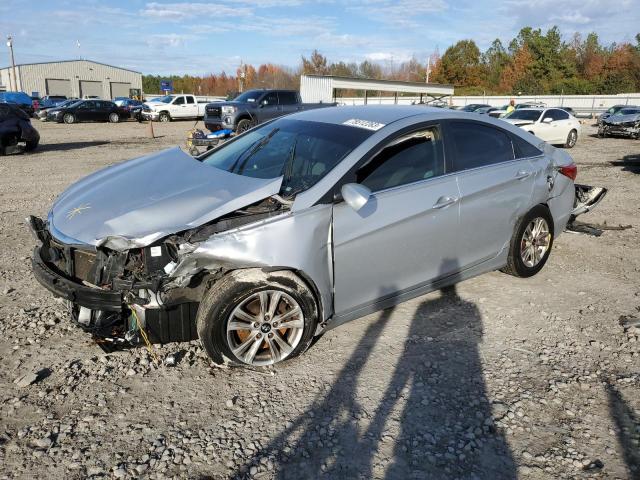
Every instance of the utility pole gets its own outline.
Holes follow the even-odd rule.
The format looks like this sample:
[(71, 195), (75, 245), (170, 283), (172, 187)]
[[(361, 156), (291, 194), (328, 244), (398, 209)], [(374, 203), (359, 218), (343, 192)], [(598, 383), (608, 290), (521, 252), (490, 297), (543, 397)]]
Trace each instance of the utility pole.
[(428, 57), (427, 61), (426, 76), (426, 83), (429, 83), (429, 81), (431, 70), (431, 66), (430, 68), (431, 62), (431, 57)]
[(18, 91), (18, 86), (17, 82), (15, 62), (14, 58), (13, 47), (12, 36), (8, 34), (7, 39), (7, 45), (9, 48), (10, 56), (10, 60), (12, 68), (13, 80), (13, 91)]
[(241, 59), (240, 71), (239, 76), (239, 91), (241, 94), (244, 90), (244, 85), (246, 73), (246, 68)]

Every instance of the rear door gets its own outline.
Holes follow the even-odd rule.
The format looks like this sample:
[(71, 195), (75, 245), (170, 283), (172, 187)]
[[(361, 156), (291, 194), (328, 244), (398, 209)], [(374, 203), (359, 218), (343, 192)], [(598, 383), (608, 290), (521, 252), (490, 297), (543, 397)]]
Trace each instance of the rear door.
[(335, 314), (343, 321), (377, 309), (380, 303), (401, 297), (410, 298), (416, 291), (435, 279), (452, 274), (458, 267), (456, 257), (457, 249), (459, 216), (457, 200), (459, 196), (455, 175), (446, 174), (442, 133), (439, 125), (426, 125), (390, 140), (377, 154), (366, 160), (356, 173), (357, 182), (368, 187), (373, 192), (367, 204), (357, 212), (344, 201), (335, 205), (333, 217), (334, 269), (335, 296), (334, 301)]
[(95, 101), (96, 107), (94, 113), (94, 121), (108, 121), (109, 115), (111, 111), (113, 103), (102, 101)]
[(286, 115), (298, 111), (299, 105), (296, 92), (291, 91), (278, 91), (279, 103), (279, 109), (280, 115)]
[(198, 116), (198, 105), (194, 96), (192, 95), (185, 95), (186, 104), (185, 102), (186, 107), (184, 108), (185, 116), (189, 117), (194, 118)]
[(517, 220), (531, 208), (531, 201), (535, 174), (529, 160), (516, 158), (510, 134), (499, 128), (491, 125), (469, 120), (456, 120), (446, 123), (446, 132), (452, 154), (452, 169), (457, 172), (458, 184), (460, 191), (460, 217), (459, 260), (462, 268), (468, 268), (496, 257), (508, 246)]

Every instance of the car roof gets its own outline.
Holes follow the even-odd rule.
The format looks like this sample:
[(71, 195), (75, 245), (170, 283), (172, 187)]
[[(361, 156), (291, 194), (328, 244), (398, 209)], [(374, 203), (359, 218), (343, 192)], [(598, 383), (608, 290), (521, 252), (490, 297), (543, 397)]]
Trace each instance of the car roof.
[[(448, 115), (449, 111), (434, 107), (428, 107), (420, 105), (361, 105), (359, 106), (339, 106), (322, 108), (309, 110), (291, 115), (287, 117), (293, 119), (320, 122), (334, 124), (342, 124), (347, 121), (352, 119), (361, 120), (378, 123), (386, 125), (402, 119), (418, 115), (433, 117), (433, 119), (440, 119)], [(426, 121), (431, 118), (425, 118)]]

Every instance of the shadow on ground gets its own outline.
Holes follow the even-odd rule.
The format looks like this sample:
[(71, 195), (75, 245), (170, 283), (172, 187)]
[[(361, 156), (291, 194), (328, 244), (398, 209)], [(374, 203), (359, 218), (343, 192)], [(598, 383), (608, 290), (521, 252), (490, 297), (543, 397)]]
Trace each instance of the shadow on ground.
[(67, 142), (55, 144), (40, 144), (35, 151), (35, 153), (47, 152), (54, 151), (66, 151), (87, 148), (97, 146), (106, 145), (112, 142), (106, 141), (82, 141), (80, 142)]
[(609, 163), (613, 166), (617, 166), (622, 167), (621, 171), (627, 171), (636, 174), (640, 174), (640, 154), (633, 154), (629, 155), (625, 155), (622, 159), (618, 161), (613, 161)]
[[(474, 303), (461, 299), (454, 286), (441, 291), (440, 298), (425, 300), (416, 310), (403, 345), (399, 351), (389, 351), (391, 365), (396, 364), (385, 391), (372, 391), (369, 395), (380, 399), (374, 411), (365, 412), (358, 401), (357, 388), (366, 389), (359, 381), (373, 348), (387, 327), (393, 314), (393, 308), (382, 311), (369, 325), (328, 392), (316, 400), (310, 408), (237, 471), (234, 476), (241, 479), (261, 458), (271, 455), (278, 457), (277, 479), (346, 478), (384, 478), (388, 479), (437, 478), (470, 478), (509, 479), (516, 478), (516, 468), (506, 441), (494, 428), (491, 407), (485, 388), (478, 346), (483, 334), (481, 314)], [(451, 271), (450, 260), (444, 262), (441, 271)]]
[(640, 420), (624, 399), (619, 391), (612, 385), (607, 383), (606, 388), (609, 404), (610, 414), (615, 425), (619, 444), (621, 448), (624, 461), (629, 471), (631, 480), (640, 480), (640, 451), (638, 447), (640, 443)]

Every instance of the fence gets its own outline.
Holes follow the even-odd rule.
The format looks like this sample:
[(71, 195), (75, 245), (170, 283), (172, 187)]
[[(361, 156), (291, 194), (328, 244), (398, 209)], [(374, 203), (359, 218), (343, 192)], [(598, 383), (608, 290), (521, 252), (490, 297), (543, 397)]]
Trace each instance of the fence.
[[(640, 105), (640, 92), (631, 94), (609, 95), (558, 95), (506, 96), (455, 96), (442, 99), (451, 105), (459, 107), (474, 103), (486, 104), (497, 107), (505, 106), (513, 98), (516, 103), (539, 102), (551, 107), (571, 107), (579, 116), (589, 116), (596, 115), (615, 105)], [(396, 104), (394, 97), (390, 96), (381, 97), (368, 96), (367, 104)], [(363, 97), (343, 97), (335, 99), (342, 105), (361, 105), (365, 102)], [(420, 102), (419, 97), (412, 97), (404, 96), (397, 99), (397, 104), (410, 104)]]

